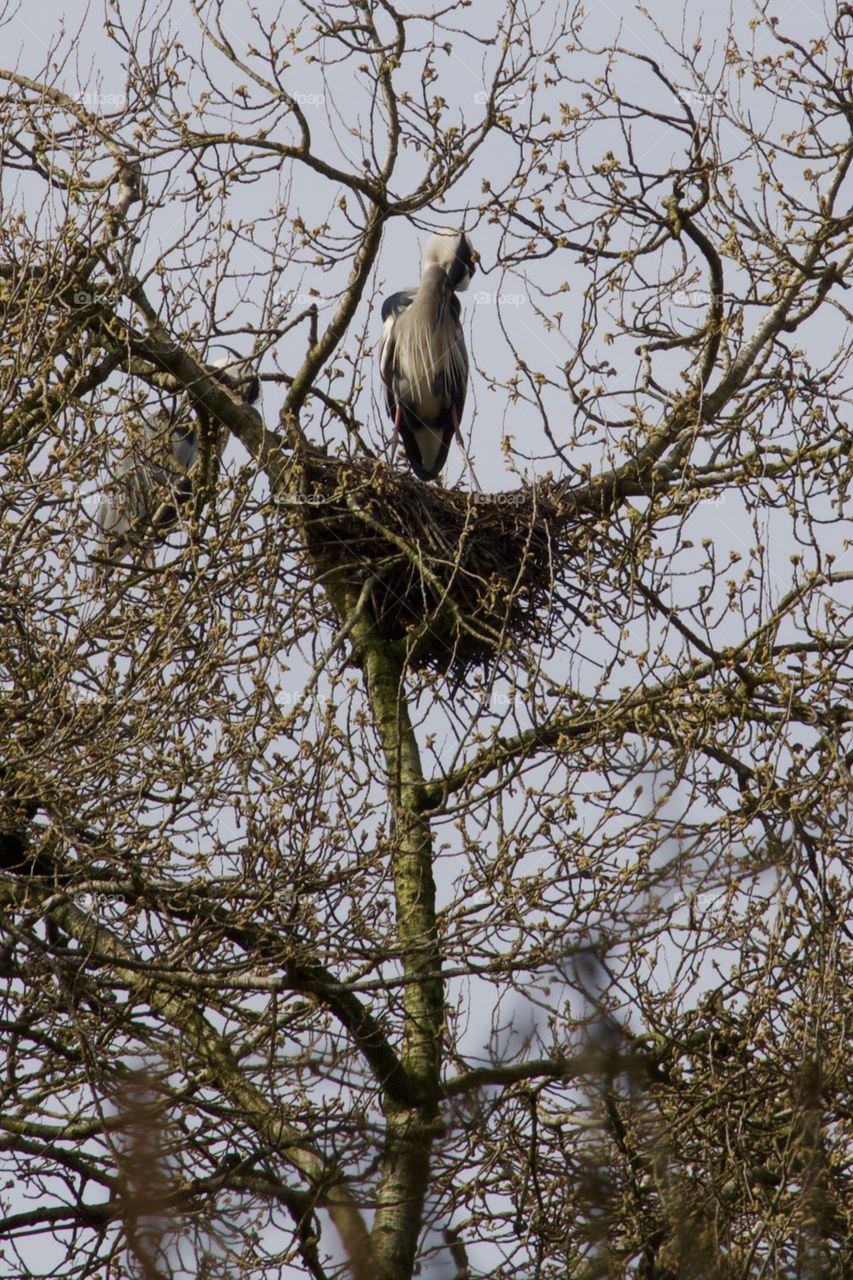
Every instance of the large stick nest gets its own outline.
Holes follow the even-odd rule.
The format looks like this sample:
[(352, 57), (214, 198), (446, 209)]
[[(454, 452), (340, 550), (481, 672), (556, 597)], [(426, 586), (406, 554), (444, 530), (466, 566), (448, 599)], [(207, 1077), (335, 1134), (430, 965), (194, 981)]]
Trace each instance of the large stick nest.
[(577, 591), (561, 585), (562, 570), (579, 554), (579, 530), (554, 487), (523, 488), (499, 494), (470, 493), (426, 484), (379, 461), (340, 462), (316, 455), (302, 458), (298, 525), (318, 572), (359, 589), (372, 578), (371, 603), (376, 631), (390, 642), (405, 642), (411, 667), (464, 672), (471, 664), (491, 661), (500, 652), (534, 643), (548, 633), (554, 609), (577, 614)]

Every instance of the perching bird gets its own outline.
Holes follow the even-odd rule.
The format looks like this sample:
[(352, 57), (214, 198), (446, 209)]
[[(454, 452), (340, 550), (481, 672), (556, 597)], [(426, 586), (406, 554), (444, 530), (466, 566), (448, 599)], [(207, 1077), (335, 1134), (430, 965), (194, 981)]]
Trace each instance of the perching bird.
[[(186, 399), (174, 397), (171, 409), (161, 409), (154, 417), (138, 416), (136, 430), (115, 462), (95, 517), (97, 532), (96, 555), (113, 559), (141, 549), (146, 567), (154, 568), (153, 543), (177, 523), (180, 508), (193, 496), (193, 481), (191, 472), (199, 456), (199, 434)], [(221, 370), (246, 404), (256, 403), (260, 392), (259, 380), (247, 361), (237, 355), (236, 359), (228, 357), (216, 361), (212, 367)], [(102, 580), (108, 579), (112, 565), (100, 567), (98, 575)]]
[(457, 293), (467, 288), (475, 269), (474, 251), (464, 231), (445, 230), (431, 236), (424, 249), (420, 287), (395, 293), (382, 306), (383, 330), (380, 353), (380, 370), (390, 414), (402, 439), (410, 465), (420, 480), (435, 480), (445, 464), (453, 435), (457, 435), (467, 393), (468, 363)]

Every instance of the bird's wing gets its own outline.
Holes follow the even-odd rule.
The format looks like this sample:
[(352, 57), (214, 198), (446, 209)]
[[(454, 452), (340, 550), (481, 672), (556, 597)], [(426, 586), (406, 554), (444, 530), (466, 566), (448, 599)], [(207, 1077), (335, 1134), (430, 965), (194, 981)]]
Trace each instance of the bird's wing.
[(395, 337), (394, 332), (399, 316), (410, 306), (417, 290), (413, 288), (396, 292), (383, 301), (381, 312), (383, 327), (380, 343), (380, 373), (385, 389), (389, 414), (393, 417), (395, 413), (396, 401), (393, 388), (395, 351)]
[(449, 376), (452, 405), (456, 415), (456, 423), (461, 419), (466, 397), (469, 369), (469, 365), (461, 317), (461, 307), (459, 299), (454, 292), (450, 300), (450, 313), (454, 337)]
[(171, 435), (171, 446), (172, 454), (179, 467), (185, 472), (189, 471), (196, 461), (199, 453), (199, 446), (198, 435), (193, 426), (186, 422), (180, 422), (173, 427)]
[[(153, 415), (140, 414), (127, 421), (128, 431), (122, 450), (113, 457), (103, 486), (101, 501), (94, 517), (99, 542), (113, 547), (127, 546), (144, 539), (159, 511), (176, 495), (179, 502), (183, 499), (182, 487), (190, 482), (185, 473), (194, 460), (190, 440), (195, 434), (189, 426), (174, 426), (172, 414), (163, 409)], [(157, 524), (168, 523), (161, 518)], [(171, 522), (177, 517), (172, 511)]]
[(99, 546), (107, 545), (115, 539), (121, 539), (127, 532), (130, 522), (120, 503), (107, 494), (103, 494), (94, 518), (96, 530), (96, 538)]
[(405, 310), (412, 302), (417, 292), (417, 287), (412, 287), (394, 293), (384, 300), (381, 310), (381, 317), (383, 322)]
[(400, 415), (399, 431), (410, 466), (417, 477), (422, 480), (428, 481), (436, 479), (445, 465), (454, 433), (452, 425), (448, 423), (441, 425), (423, 424), (413, 420), (407, 409), (403, 408)]

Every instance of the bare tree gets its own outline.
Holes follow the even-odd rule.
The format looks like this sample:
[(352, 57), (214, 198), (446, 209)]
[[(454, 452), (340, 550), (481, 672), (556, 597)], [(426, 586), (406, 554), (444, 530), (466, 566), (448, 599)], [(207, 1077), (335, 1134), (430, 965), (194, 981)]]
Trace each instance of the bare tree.
[[(850, 1022), (851, 582), (844, 512), (853, 455), (849, 402), (851, 92), (844, 53), (853, 8), (810, 19), (807, 37), (763, 4), (706, 35), (689, 5), (677, 36), (627, 8), (618, 34), (609, 16), (508, 1), (499, 17), (463, 3), (407, 14), (385, 0), (275, 6), (194, 0), (181, 18), (141, 0), (57, 33), (40, 66), (2, 70), (2, 572), (0, 576), (0, 899), (2, 903), (2, 1273), (9, 1276), (406, 1277), (843, 1277), (852, 1269)], [(482, 259), (468, 318), (476, 400), (468, 425), (484, 491), (418, 482), (396, 458), (376, 392), (377, 301), (427, 227), (465, 225)], [(178, 412), (200, 433), (187, 501), (99, 575), (92, 519), (98, 495), (140, 423)], [(215, 366), (220, 341), (261, 368), (260, 413)], [(20, 15), (7, 10), (4, 30), (13, 48)]]

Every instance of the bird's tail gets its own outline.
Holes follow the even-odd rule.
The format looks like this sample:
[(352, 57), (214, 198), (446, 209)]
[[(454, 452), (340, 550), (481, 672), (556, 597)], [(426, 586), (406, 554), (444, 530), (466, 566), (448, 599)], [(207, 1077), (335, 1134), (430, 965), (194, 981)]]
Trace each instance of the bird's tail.
[(437, 479), (446, 462), (451, 442), (457, 429), (450, 410), (434, 421), (426, 422), (419, 418), (406, 406), (398, 405), (395, 422), (403, 442), (407, 458), (414, 473), (420, 480), (429, 481)]

